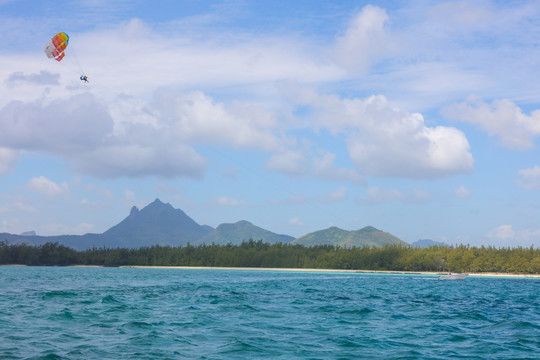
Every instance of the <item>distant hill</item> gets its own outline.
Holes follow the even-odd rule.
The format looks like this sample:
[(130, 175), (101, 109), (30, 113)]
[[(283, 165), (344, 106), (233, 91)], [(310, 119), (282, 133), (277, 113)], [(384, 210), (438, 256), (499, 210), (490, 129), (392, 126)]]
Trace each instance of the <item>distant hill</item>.
[(71, 235), (48, 236), (30, 235), (17, 235), (6, 233), (0, 233), (0, 241), (5, 241), (9, 244), (27, 244), (33, 246), (37, 246), (42, 245), (48, 242), (57, 242), (65, 246), (71, 247), (78, 250), (83, 250), (95, 247), (99, 248), (102, 247), (116, 247), (109, 244), (106, 238), (99, 234)]
[(268, 243), (289, 243), (295, 238), (287, 235), (280, 235), (258, 227), (247, 221), (240, 221), (234, 224), (230, 223), (222, 224), (202, 238), (195, 242), (194, 245), (206, 244), (207, 245), (225, 245), (229, 243), (233, 245), (238, 245), (245, 241), (252, 239), (256, 241), (261, 240)]
[(206, 226), (201, 226), (179, 209), (175, 209), (169, 204), (165, 204), (158, 199), (141, 210), (134, 206), (131, 210), (130, 214), (123, 221), (106, 231), (103, 236), (115, 242), (115, 247), (121, 247), (136, 248), (144, 246), (159, 245), (182, 246), (195, 242), (209, 233), (213, 228)]
[(11, 244), (26, 244), (39, 246), (48, 242), (56, 242), (80, 250), (96, 247), (119, 248), (136, 248), (156, 245), (183, 246), (198, 240), (215, 229), (206, 225), (199, 225), (181, 210), (175, 209), (169, 204), (165, 204), (157, 199), (141, 210), (134, 206), (127, 217), (118, 224), (101, 234), (69, 235), (54, 236), (22, 235), (16, 235), (4, 233), (0, 234), (0, 241), (6, 241)]
[(371, 226), (367, 226), (359, 230), (353, 231), (347, 231), (334, 226), (327, 229), (314, 232), (305, 235), (292, 241), (291, 244), (297, 244), (306, 246), (327, 245), (331, 245), (349, 248), (354, 247), (373, 246), (378, 247), (391, 244), (408, 246), (409, 244), (388, 233), (379, 230)]
[(411, 244), (412, 247), (423, 248), (425, 248), (433, 246), (447, 246), (449, 245), (443, 242), (439, 242), (429, 239), (419, 239)]
[(336, 245), (344, 247), (381, 246), (388, 244), (396, 244), (409, 245), (390, 234), (381, 231), (369, 226), (356, 231), (346, 231), (335, 227), (311, 233), (296, 239), (290, 236), (277, 234), (254, 225), (247, 221), (240, 221), (236, 223), (221, 224), (215, 229), (207, 225), (200, 225), (192, 219), (183, 211), (157, 199), (140, 210), (134, 206), (127, 217), (119, 223), (101, 234), (46, 236), (35, 235), (35, 232), (29, 232), (19, 235), (0, 233), (0, 241), (5, 241), (10, 244), (25, 244), (37, 246), (50, 242), (55, 242), (79, 250), (84, 250), (92, 248), (137, 248), (156, 245), (167, 246), (184, 246), (189, 243), (195, 246), (203, 244), (210, 245), (240, 244), (251, 239), (256, 241), (261, 240), (268, 243), (289, 243), (309, 246), (318, 245)]

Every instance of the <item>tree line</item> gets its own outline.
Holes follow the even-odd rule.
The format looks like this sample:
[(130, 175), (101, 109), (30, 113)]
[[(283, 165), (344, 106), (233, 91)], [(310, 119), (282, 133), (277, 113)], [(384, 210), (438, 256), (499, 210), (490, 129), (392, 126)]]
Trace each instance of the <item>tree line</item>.
[(390, 245), (382, 247), (366, 247), (344, 248), (328, 245), (307, 247), (302, 245), (272, 244), (251, 239), (239, 245), (201, 245), (196, 247), (189, 244), (183, 247), (159, 246), (144, 247), (136, 249), (118, 248), (95, 248), (79, 251), (57, 243), (48, 243), (38, 246), (0, 242), (0, 264), (14, 264), (44, 266), (95, 265), (102, 266), (124, 266), (128, 265), (149, 266), (182, 266), (295, 268), (408, 271), (463, 272), (490, 272), (540, 274), (540, 249), (519, 247), (515, 248), (475, 247), (464, 245), (446, 247), (438, 246), (424, 248)]

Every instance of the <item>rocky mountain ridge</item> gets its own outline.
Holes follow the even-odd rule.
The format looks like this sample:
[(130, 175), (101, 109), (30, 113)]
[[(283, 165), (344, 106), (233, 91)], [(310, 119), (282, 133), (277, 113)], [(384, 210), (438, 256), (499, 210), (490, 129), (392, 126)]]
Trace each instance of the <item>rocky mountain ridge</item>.
[(392, 235), (369, 226), (355, 231), (348, 231), (333, 227), (308, 234), (296, 239), (292, 236), (273, 233), (244, 220), (231, 224), (221, 224), (215, 229), (207, 225), (201, 225), (192, 219), (183, 211), (157, 199), (140, 210), (134, 206), (127, 217), (119, 223), (101, 234), (68, 235), (54, 236), (40, 236), (31, 231), (20, 235), (5, 233), (0, 234), (0, 240), (12, 244), (42, 245), (48, 242), (55, 242), (79, 250), (83, 250), (96, 247), (115, 248), (133, 248), (148, 247), (156, 245), (164, 246), (209, 245), (224, 245), (229, 244), (238, 245), (251, 239), (272, 243), (289, 243), (307, 246), (322, 245), (335, 245), (344, 247), (363, 246), (383, 246), (387, 244), (409, 245)]

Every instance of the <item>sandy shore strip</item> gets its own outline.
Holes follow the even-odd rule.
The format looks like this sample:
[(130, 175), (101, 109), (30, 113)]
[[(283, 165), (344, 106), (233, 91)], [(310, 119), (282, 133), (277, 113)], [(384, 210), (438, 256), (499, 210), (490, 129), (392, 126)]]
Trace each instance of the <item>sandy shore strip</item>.
[[(191, 266), (137, 266), (120, 266), (123, 268), (143, 268), (166, 269), (189, 269), (212, 270), (228, 270), (261, 271), (273, 271), (296, 272), (318, 272), (341, 273), (355, 273), (378, 274), (411, 275), (431, 275), (435, 276), (448, 274), (448, 272), (407, 271), (392, 271), (368, 270), (329, 269), (281, 268), (240, 267), (213, 267)], [(527, 274), (505, 273), (468, 273), (469, 276), (474, 277), (496, 277), (519, 278), (540, 278), (540, 274)]]
[[(250, 267), (214, 267), (192, 266), (152, 266), (130, 265), (118, 266), (122, 268), (160, 269), (189, 269), (212, 270), (267, 271), (300, 272), (318, 272), (341, 273), (354, 273), (377, 274), (411, 275), (429, 275), (436, 276), (448, 274), (449, 272), (408, 271), (393, 271), (371, 270), (359, 270), (337, 269), (323, 269), (301, 268), (272, 268)], [(489, 272), (482, 273), (472, 272), (467, 274), (471, 277), (489, 277), (512, 278), (536, 278), (540, 279), (540, 274), (503, 273)], [(106, 267), (101, 265), (71, 265), (68, 267), (97, 268), (101, 268)], [(24, 267), (28, 265), (14, 264), (1, 264), (0, 266), (19, 266)]]

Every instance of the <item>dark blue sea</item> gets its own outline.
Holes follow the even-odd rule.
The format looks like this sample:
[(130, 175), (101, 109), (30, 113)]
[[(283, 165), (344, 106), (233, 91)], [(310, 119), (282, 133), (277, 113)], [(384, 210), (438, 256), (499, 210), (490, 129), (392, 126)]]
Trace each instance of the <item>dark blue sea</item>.
[(524, 279), (469, 277), (462, 281), (437, 281), (435, 276), (312, 272), (187, 269), (38, 267), (0, 267), (0, 359), (540, 359), (540, 279)]

